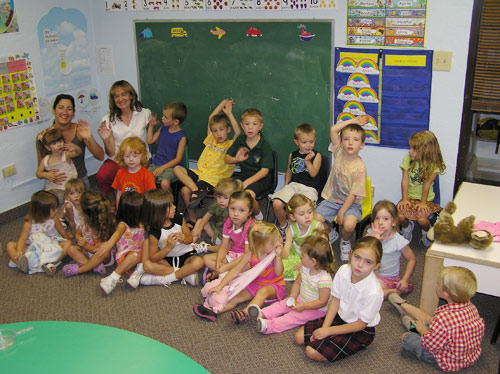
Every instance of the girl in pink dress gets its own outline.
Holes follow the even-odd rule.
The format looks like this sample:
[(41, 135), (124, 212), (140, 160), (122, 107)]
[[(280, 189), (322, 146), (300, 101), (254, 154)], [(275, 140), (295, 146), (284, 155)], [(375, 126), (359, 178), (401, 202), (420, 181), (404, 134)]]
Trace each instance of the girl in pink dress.
[[(220, 293), (223, 288), (234, 278), (248, 267), (253, 268), (271, 252), (276, 251), (276, 256), (272, 262), (266, 267), (264, 271), (236, 296), (229, 301), (220, 313), (232, 310), (239, 304), (250, 300), (249, 305), (256, 305), (262, 307), (266, 300), (281, 300), (285, 295), (285, 282), (283, 276), (283, 266), (281, 255), (283, 244), (281, 236), (276, 226), (267, 222), (257, 221), (249, 226), (248, 233), (249, 251), (244, 253), (238, 260), (234, 261), (229, 264), (230, 269), (219, 284), (215, 287), (209, 290), (210, 293)], [(217, 314), (210, 309), (200, 304), (195, 304), (193, 309), (195, 314), (200, 317), (212, 321), (216, 320)], [(230, 313), (235, 324), (245, 323), (248, 319), (248, 306), (241, 310), (235, 310)]]

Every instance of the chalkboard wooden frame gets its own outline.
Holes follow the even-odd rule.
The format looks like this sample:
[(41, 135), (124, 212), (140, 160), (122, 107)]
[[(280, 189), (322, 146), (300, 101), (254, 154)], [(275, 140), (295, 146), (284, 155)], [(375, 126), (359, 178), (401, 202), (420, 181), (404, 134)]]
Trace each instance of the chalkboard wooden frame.
[[(293, 142), (293, 130), (299, 124), (305, 122), (314, 125), (317, 134), (316, 147), (320, 152), (326, 150), (329, 142), (329, 127), (332, 122), (334, 27), (333, 20), (241, 20), (134, 20), (136, 43), (139, 89), (141, 101), (161, 118), (163, 106), (168, 102), (183, 101), (188, 109), (188, 117), (182, 126), (188, 135), (190, 159), (197, 159), (203, 149), (208, 116), (223, 98), (232, 97), (236, 102), (233, 112), (238, 122), (245, 108), (254, 107), (262, 111), (264, 124), (263, 133), (265, 138), (279, 155), (279, 171), (285, 171), (288, 154), (296, 148)], [(302, 26), (315, 37), (306, 42), (299, 36)], [(253, 25), (263, 36), (247, 36), (247, 29)], [(220, 39), (216, 28), (224, 30), (225, 34)], [(172, 37), (171, 28), (176, 29)]]

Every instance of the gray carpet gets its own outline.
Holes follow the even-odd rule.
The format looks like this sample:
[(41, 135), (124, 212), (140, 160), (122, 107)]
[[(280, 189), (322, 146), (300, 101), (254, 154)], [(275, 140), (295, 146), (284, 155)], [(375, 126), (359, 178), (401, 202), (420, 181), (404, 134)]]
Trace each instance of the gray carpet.
[[(0, 302), (1, 308), (0, 323), (36, 320), (55, 320), (78, 321), (107, 325), (139, 333), (162, 342), (184, 353), (213, 373), (251, 372), (255, 373), (272, 372), (280, 373), (313, 372), (323, 373), (335, 371), (347, 373), (430, 373), (439, 372), (402, 351), (399, 339), (404, 330), (399, 321), (399, 315), (389, 303), (385, 302), (382, 308), (382, 320), (376, 331), (375, 341), (365, 351), (333, 364), (314, 363), (305, 357), (303, 348), (293, 344), (293, 331), (267, 336), (257, 333), (250, 324), (238, 327), (231, 322), (229, 314), (221, 315), (216, 323), (204, 322), (193, 315), (191, 306), (196, 302), (201, 302), (200, 287), (174, 284), (167, 288), (160, 286), (140, 287), (135, 291), (122, 282), (110, 296), (106, 297), (98, 286), (100, 276), (92, 273), (66, 279), (60, 270), (53, 279), (43, 274), (27, 275), (7, 267), (8, 257), (4, 252), (0, 257)], [(472, 299), (486, 323), (486, 333), (483, 343), (483, 355), (474, 366), (462, 372), (466, 373), (496, 373), (498, 369), (500, 342), (493, 345), (489, 342), (500, 308), (500, 298), (478, 294)], [(418, 305), (425, 251), (418, 243), (419, 236), (415, 236), (412, 246), (417, 257), (417, 267), (412, 279), (416, 289), (408, 297), (408, 301)], [(0, 226), (0, 236), (4, 249), (7, 242), (17, 240), (23, 219), (19, 218)], [(334, 247), (338, 252), (338, 242)], [(110, 346), (110, 354), (114, 348)], [(58, 372), (56, 364), (54, 372)]]

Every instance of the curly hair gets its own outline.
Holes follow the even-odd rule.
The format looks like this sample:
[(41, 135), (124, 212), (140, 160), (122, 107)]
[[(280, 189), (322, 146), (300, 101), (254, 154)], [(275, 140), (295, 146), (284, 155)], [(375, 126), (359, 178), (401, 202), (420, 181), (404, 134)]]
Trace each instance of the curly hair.
[(110, 122), (114, 122), (116, 118), (121, 119), (122, 111), (116, 105), (114, 99), (114, 95), (117, 89), (120, 88), (129, 93), (131, 97), (130, 110), (140, 112), (143, 107), (142, 103), (138, 99), (138, 94), (130, 83), (124, 80), (120, 80), (113, 83), (110, 89), (109, 94), (109, 112), (110, 110), (109, 118)]
[(108, 240), (115, 231), (115, 223), (110, 213), (110, 203), (100, 192), (88, 190), (83, 192), (80, 201), (80, 203), (85, 221), (88, 226), (99, 239), (103, 242)]
[(445, 171), (446, 167), (445, 163), (444, 163), (440, 148), (439, 143), (434, 133), (430, 131), (420, 131), (411, 135), (409, 141), (410, 147), (415, 149), (417, 159), (411, 161), (409, 170), (412, 171), (416, 168), (418, 163), (419, 172), (421, 180), (424, 181), (428, 180), (436, 168), (439, 169), (439, 174), (441, 174)]
[(120, 167), (126, 167), (124, 160), (124, 155), (127, 150), (137, 154), (141, 154), (141, 166), (148, 166), (148, 154), (147, 147), (143, 140), (136, 136), (125, 138), (122, 142), (115, 157), (115, 160)]

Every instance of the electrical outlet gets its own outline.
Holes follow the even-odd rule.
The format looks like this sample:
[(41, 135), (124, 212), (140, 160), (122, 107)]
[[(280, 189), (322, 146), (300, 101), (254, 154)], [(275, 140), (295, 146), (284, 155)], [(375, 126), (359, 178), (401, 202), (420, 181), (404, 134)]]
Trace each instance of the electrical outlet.
[(452, 53), (451, 51), (434, 51), (433, 56), (433, 67), (432, 69), (436, 71), (451, 71)]
[(6, 178), (10, 176), (15, 175), (17, 171), (16, 172), (16, 167), (15, 165), (11, 165), (2, 169), (2, 173), (4, 178)]

